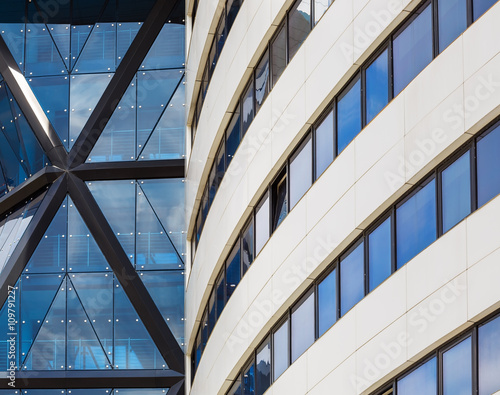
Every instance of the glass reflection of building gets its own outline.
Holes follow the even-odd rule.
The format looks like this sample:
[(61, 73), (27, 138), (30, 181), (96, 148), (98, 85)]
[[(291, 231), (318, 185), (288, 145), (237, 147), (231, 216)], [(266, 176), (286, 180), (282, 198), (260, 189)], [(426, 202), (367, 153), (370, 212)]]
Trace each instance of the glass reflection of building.
[[(31, 0), (1, 5), (0, 28), (0, 58), (2, 77), (0, 84), (0, 191), (4, 196), (0, 200), (0, 251), (2, 308), (0, 315), (0, 370), (6, 372), (13, 359), (16, 366), (16, 389), (0, 390), (0, 394), (139, 394), (183, 393), (185, 219), (184, 214), (184, 166), (185, 136), (184, 85), (184, 2), (109, 0), (47, 2)], [(9, 334), (13, 332), (17, 338), (14, 354), (9, 358)], [(9, 286), (15, 286), (15, 303), (6, 299)], [(7, 328), (9, 313), (15, 315), (15, 328)], [(7, 389), (8, 377), (2, 376), (2, 387)]]

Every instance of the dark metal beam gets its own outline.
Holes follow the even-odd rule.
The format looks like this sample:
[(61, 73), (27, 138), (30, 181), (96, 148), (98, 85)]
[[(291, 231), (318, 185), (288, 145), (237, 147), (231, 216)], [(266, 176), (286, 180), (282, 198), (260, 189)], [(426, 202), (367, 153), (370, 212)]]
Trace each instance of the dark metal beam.
[(52, 184), (63, 172), (63, 171), (52, 166), (48, 166), (39, 171), (0, 199), (0, 216), (13, 208), (26, 201), (31, 196), (46, 186)]
[(51, 124), (37, 100), (28, 83), (20, 71), (16, 62), (1, 35), (0, 38), (0, 72), (18, 104), (26, 119), (38, 140), (43, 150), (53, 165), (63, 168), (66, 168), (67, 156), (67, 152)]
[(67, 187), (67, 176), (62, 176), (49, 188), (38, 209), (25, 231), (13, 253), (0, 273), (0, 306), (2, 306), (7, 298), (8, 290), (8, 286), (14, 286), (24, 269), (50, 224), (66, 195)]
[(184, 159), (178, 159), (174, 160), (133, 161), (121, 162), (85, 163), (71, 170), (71, 172), (83, 180), (90, 180), (94, 181), (101, 180), (141, 179), (172, 178), (184, 177)]
[[(43, 389), (47, 388), (56, 389), (89, 388), (172, 388), (178, 387), (179, 382), (183, 382), (183, 375), (172, 370), (85, 370), (83, 371), (22, 371), (16, 372), (16, 388), (25, 389)], [(11, 381), (7, 377), (7, 373), (3, 372), (0, 375), (0, 388), (10, 388), (7, 384)]]
[(68, 174), (68, 190), (71, 197), (78, 210), (120, 283), (165, 361), (171, 369), (184, 373), (184, 354), (163, 318), (159, 310), (133, 266), (94, 198), (83, 181), (72, 174)]
[(68, 163), (69, 168), (73, 168), (84, 163), (98, 139), (122, 97), (142, 63), (147, 54), (175, 6), (177, 2), (173, 1), (157, 0), (146, 20), (134, 39), (114, 75), (95, 108), (70, 152)]
[(171, 387), (168, 393), (168, 395), (184, 395), (185, 389), (185, 380), (181, 380), (183, 381), (179, 381), (178, 383)]

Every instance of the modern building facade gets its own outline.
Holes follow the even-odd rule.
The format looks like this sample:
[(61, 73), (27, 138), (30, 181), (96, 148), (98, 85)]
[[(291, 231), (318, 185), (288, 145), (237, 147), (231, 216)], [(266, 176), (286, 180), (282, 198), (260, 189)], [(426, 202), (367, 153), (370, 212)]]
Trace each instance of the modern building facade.
[(500, 391), (500, 185), (500, 5), (493, 0), (434, 0), (426, 1), (372, 0), (191, 0), (186, 2), (186, 72), (187, 134), (186, 203), (189, 265), (186, 269), (186, 392), (192, 394), (375, 394), (472, 394), (489, 395)]
[(0, 213), (0, 290), (2, 308), (0, 312), (0, 394), (50, 395), (55, 394), (180, 394), (184, 392), (184, 269), (186, 248), (184, 160), (185, 154), (185, 14), (183, 1), (75, 0), (21, 0), (1, 2), (0, 7)]

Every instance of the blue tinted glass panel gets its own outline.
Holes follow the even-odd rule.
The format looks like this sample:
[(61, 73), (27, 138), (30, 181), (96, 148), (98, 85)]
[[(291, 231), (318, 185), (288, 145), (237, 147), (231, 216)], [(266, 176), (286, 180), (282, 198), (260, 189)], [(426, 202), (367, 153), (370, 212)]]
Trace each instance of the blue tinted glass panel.
[(60, 55), (62, 58), (67, 69), (70, 70), (70, 53), (71, 35), (70, 37), (71, 30), (69, 24), (48, 24), (47, 27)]
[(43, 76), (67, 74), (68, 72), (64, 62), (45, 24), (31, 24), (27, 27), (26, 36), (26, 77), (37, 76)]
[(337, 113), (337, 145), (338, 143), (337, 152), (339, 153), (343, 151), (347, 146), (361, 130), (361, 95), (360, 91), (361, 85), (359, 77), (356, 81), (347, 91), (343, 92), (338, 100)]
[(76, 64), (79, 57), (92, 31), (94, 25), (86, 24), (81, 25), (75, 25), (71, 26), (71, 56), (70, 63), (72, 70)]
[[(11, 53), (15, 59), (22, 73), (24, 70), (24, 45), (19, 45), (20, 43), (24, 43), (25, 37), (25, 23), (2, 23), (0, 26), (0, 32)], [(24, 4), (20, 2), (22, 6), (24, 9)], [(8, 6), (12, 8), (12, 4)]]
[(225, 306), (225, 283), (224, 272), (222, 272), (216, 282), (216, 318), (217, 320), (220, 316)]
[(114, 325), (114, 369), (164, 369), (168, 368), (166, 363), (163, 359), (142, 322), (127, 297), (120, 284), (115, 284), (114, 291), (114, 316), (115, 320)]
[(220, 54), (225, 43), (226, 36), (225, 31), (225, 17), (224, 12), (220, 17), (216, 33), (217, 48), (217, 52), (220, 56)]
[(288, 368), (290, 356), (289, 355), (289, 329), (288, 331), (289, 326), (288, 319), (273, 333), (273, 382)]
[(115, 68), (116, 50), (116, 23), (97, 23), (94, 26), (88, 38), (78, 59), (75, 67), (73, 71), (79, 73), (114, 72)]
[(253, 363), (252, 363), (244, 370), (242, 380), (243, 378), (242, 388), (243, 386), (243, 395), (254, 395), (255, 393), (255, 367)]
[(140, 276), (150, 294), (180, 346), (184, 347), (184, 276), (183, 272), (177, 270), (175, 271), (161, 271), (149, 272), (145, 271), (140, 273)]
[(468, 395), (472, 394), (472, 366), (471, 343), (471, 338), (469, 337), (464, 340), (443, 354), (443, 395)]
[(325, 332), (336, 322), (337, 314), (337, 292), (336, 275), (337, 271), (335, 268), (327, 277), (318, 284), (318, 333), (320, 337)]
[(261, 201), (258, 206), (256, 210), (255, 219), (255, 230), (256, 234), (255, 239), (255, 251), (257, 255), (269, 238), (270, 234), (270, 221), (269, 217), (270, 213), (269, 204), (269, 197), (266, 195)]
[(269, 54), (267, 50), (260, 61), (255, 70), (255, 93), (256, 109), (256, 113), (258, 112), (268, 94), (269, 90), (270, 81), (269, 68)]
[(141, 67), (141, 70), (149, 70), (163, 68), (178, 68), (183, 67), (185, 59), (184, 55), (185, 47), (185, 25), (170, 23), (165, 24), (146, 57)]
[(241, 241), (242, 255), (242, 259), (243, 275), (246, 271), (252, 263), (254, 258), (254, 225), (252, 220), (243, 231)]
[(260, 347), (257, 351), (256, 360), (255, 387), (255, 395), (262, 395), (267, 389), (270, 385), (271, 379), (271, 354), (270, 339), (267, 339)]
[(433, 54), (432, 43), (432, 18), (431, 7), (427, 6), (393, 41), (394, 86), (394, 95), (396, 96), (431, 62)]
[(436, 358), (433, 358), (401, 379), (397, 381), (397, 395), (433, 395), (437, 394), (437, 366)]
[(237, 286), (240, 280), (241, 276), (240, 251), (239, 244), (238, 241), (226, 262), (226, 296), (228, 301)]
[(436, 239), (436, 208), (435, 181), (434, 179), (421, 189), (396, 210), (397, 267), (399, 268), (419, 253)]
[(215, 325), (216, 320), (215, 303), (215, 293), (216, 292), (212, 291), (208, 303), (208, 336), (210, 336), (211, 332), (213, 329)]
[(470, 152), (468, 151), (442, 172), (442, 199), (443, 221), (443, 232), (446, 232), (460, 221), (471, 212), (471, 183), (470, 162)]
[(388, 51), (386, 48), (371, 65), (366, 70), (366, 123), (368, 123), (386, 106), (389, 100), (389, 92)]
[(311, 0), (298, 0), (289, 12), (288, 17), (288, 38), (289, 54), (288, 59), (291, 60), (311, 30)]
[(500, 126), (497, 127), (477, 142), (477, 168), (478, 190), (478, 206), (481, 206), (500, 193), (500, 155), (498, 155), (498, 147), (500, 147)]
[(291, 349), (292, 363), (310, 347), (315, 339), (315, 316), (314, 311), (315, 301), (314, 303), (315, 295), (314, 291), (299, 302), (299, 305), (293, 308), (291, 318)]
[(185, 81), (179, 83), (174, 94), (170, 99), (165, 110), (145, 144), (145, 146), (139, 157), (142, 160), (179, 159), (183, 158), (185, 153)]
[(254, 94), (253, 79), (249, 85), (246, 92), (242, 98), (242, 115), (243, 119), (242, 124), (242, 134), (244, 135), (252, 121), (254, 117)]
[(334, 114), (331, 110), (320, 125), (316, 127), (315, 132), (316, 139), (315, 144), (315, 173), (317, 179), (322, 174), (334, 159), (334, 126), (333, 121)]
[(116, 64), (117, 68), (123, 58), (133, 40), (142, 26), (142, 22), (125, 22), (117, 24), (117, 59)]
[(371, 233), (368, 237), (368, 248), (369, 270), (369, 289), (370, 291), (377, 287), (381, 283), (391, 274), (392, 261), (391, 240), (391, 218), (388, 218)]
[(312, 168), (313, 164), (312, 153), (312, 140), (309, 134), (306, 140), (290, 160), (290, 186), (289, 184), (290, 192), (290, 206), (292, 209), (295, 205), (307, 191), (312, 184)]
[(364, 243), (362, 243), (340, 261), (340, 305), (341, 309), (340, 314), (342, 316), (346, 313), (363, 298), (364, 294)]
[(240, 143), (241, 136), (240, 133), (240, 118), (239, 111), (236, 111), (233, 116), (226, 131), (226, 168), (228, 167)]
[(68, 109), (69, 105), (69, 77), (67, 76), (41, 77), (27, 79), (32, 90), (47, 116), (66, 148), (69, 146), (68, 141), (69, 113)]
[(439, 37), (439, 51), (441, 52), (459, 36), (467, 27), (467, 4), (465, 0), (438, 0), (438, 15)]
[(474, 21), (476, 20), (486, 12), (489, 8), (495, 4), (496, 0), (474, 0), (473, 3), (473, 17)]
[(479, 382), (479, 395), (489, 395), (496, 392), (500, 389), (500, 377), (498, 373), (500, 370), (500, 317), (498, 317), (483, 326), (479, 327), (478, 334)]

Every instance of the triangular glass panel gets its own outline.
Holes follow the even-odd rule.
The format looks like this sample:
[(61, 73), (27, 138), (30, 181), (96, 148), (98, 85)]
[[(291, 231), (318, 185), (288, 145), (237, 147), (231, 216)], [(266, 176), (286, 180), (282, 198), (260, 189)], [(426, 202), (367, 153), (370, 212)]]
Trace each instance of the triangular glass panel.
[[(62, 56), (54, 42), (46, 24), (40, 23), (34, 23), (26, 25), (26, 46), (25, 73), (26, 77), (39, 76), (59, 75), (68, 73), (65, 63)], [(34, 8), (34, 3), (30, 2), (29, 6)]]
[(76, 64), (79, 57), (83, 48), (88, 39), (93, 28), (93, 24), (79, 24), (71, 26), (71, 36), (70, 67), (71, 71)]
[(124, 56), (138, 32), (142, 26), (143, 22), (123, 22), (117, 24), (117, 56), (116, 66), (117, 68)]
[(38, 332), (44, 321), (59, 289), (62, 288), (64, 274), (39, 274), (37, 275), (22, 275), (20, 285), (20, 306), (22, 306), (20, 314), (21, 323), (20, 327), (21, 345), (21, 363), (23, 362), (36, 337)]
[(152, 70), (162, 68), (180, 68), (184, 66), (185, 40), (184, 41), (185, 31), (185, 26), (182, 24), (166, 23), (145, 58), (141, 66), (141, 70)]
[(183, 259), (186, 250), (185, 243), (185, 212), (184, 208), (185, 190), (184, 179), (165, 179), (163, 180), (140, 180), (139, 184), (161, 223), (163, 228), (166, 230), (169, 236), (180, 255)]
[(178, 269), (184, 267), (183, 262), (179, 254), (173, 245), (169, 237), (152, 208), (142, 189), (138, 188), (137, 197), (137, 213), (136, 258), (136, 268), (149, 270), (160, 269)]
[(86, 370), (109, 369), (111, 364), (102, 346), (92, 325), (89, 317), (85, 311), (72, 283), (70, 279), (67, 279), (67, 359), (68, 369), (73, 370)]
[(68, 274), (72, 284), (96, 334), (110, 361), (112, 361), (113, 355), (113, 277), (111, 273), (74, 273)]
[(65, 273), (66, 269), (67, 251), (67, 224), (68, 216), (67, 199), (64, 200), (36, 249), (25, 268), (24, 272), (28, 274), (37, 273)]
[(5, 217), (0, 223), (0, 271), (4, 267), (32, 219), (38, 208), (40, 203), (45, 194), (41, 194), (23, 207)]
[(71, 33), (70, 24), (48, 24), (47, 26), (48, 30), (51, 35), (54, 42), (65, 64), (67, 69), (70, 70), (70, 53)]
[(116, 23), (96, 23), (81, 53), (73, 70), (74, 73), (82, 74), (83, 73), (110, 72), (115, 72), (116, 44)]
[(114, 291), (114, 309), (115, 313), (114, 332), (114, 344), (115, 348), (114, 361), (114, 369), (168, 369), (168, 367), (139, 317), (125, 293), (120, 285), (116, 284)]
[(135, 80), (129, 86), (103, 131), (87, 160), (89, 162), (117, 161), (130, 160), (135, 160), (135, 139), (136, 135), (135, 131), (136, 119), (136, 85)]
[[(12, 353), (10, 347), (14, 342), (17, 346), (19, 343), (19, 316), (17, 315), (16, 304), (19, 299), (19, 279), (14, 287), (9, 287), (7, 291), (7, 299), (0, 311), (0, 319), (2, 330), (0, 333), (0, 351), (4, 357), (0, 359), (0, 368), (3, 372), (7, 372), (19, 369), (19, 347), (16, 346)], [(11, 308), (11, 313), (13, 306), (15, 314), (9, 316), (9, 308)], [(8, 304), (14, 302), (14, 306)]]
[(112, 78), (113, 74), (91, 74), (87, 75), (71, 75), (70, 84), (70, 149), (78, 137), (100, 98)]
[(142, 151), (139, 155), (139, 160), (170, 159), (180, 159), (184, 157), (185, 149), (185, 84), (183, 80), (179, 85), (168, 105)]
[(134, 263), (135, 237), (135, 201), (136, 187), (134, 181), (124, 180), (118, 181), (105, 181), (91, 182), (87, 183), (90, 190), (101, 209), (111, 227), (116, 235), (129, 259)]
[(68, 199), (68, 249), (67, 272), (74, 272), (103, 271), (111, 271), (105, 258), (73, 202), (70, 197)]
[(65, 351), (66, 341), (66, 280), (64, 279), (54, 300), (47, 315), (46, 316), (24, 363), (23, 370), (64, 370), (66, 367), (66, 355)]
[(137, 141), (138, 151), (141, 151), (144, 145), (170, 100), (172, 95), (183, 75), (183, 70), (161, 70), (159, 71), (139, 72), (137, 75)]
[(20, 69), (23, 74), (24, 72), (24, 53), (25, 31), (25, 23), (2, 23), (0, 26), (0, 32), (3, 38)]
[(70, 78), (66, 75), (61, 76), (39, 77), (28, 78), (28, 82), (39, 103), (42, 107), (47, 117), (58, 134), (67, 150), (69, 146), (68, 126), (69, 128), (69, 84)]
[(180, 346), (184, 348), (184, 272), (179, 270), (173, 271), (146, 271), (140, 272), (140, 277), (161, 313)]

